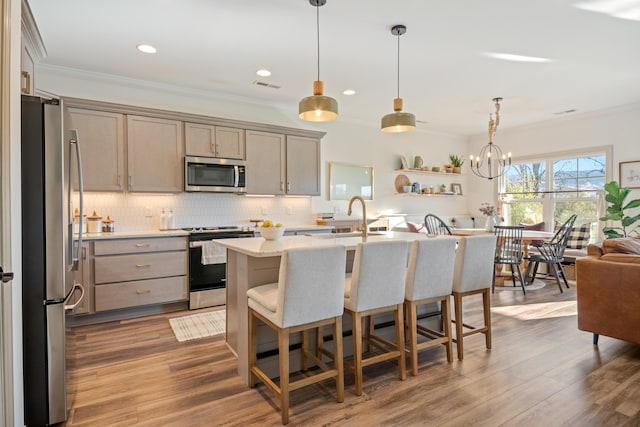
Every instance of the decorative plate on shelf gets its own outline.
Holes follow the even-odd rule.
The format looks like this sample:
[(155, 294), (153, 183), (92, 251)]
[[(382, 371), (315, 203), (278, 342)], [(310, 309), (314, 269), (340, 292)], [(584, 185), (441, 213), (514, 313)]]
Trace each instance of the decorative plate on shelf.
[(411, 185), (411, 183), (409, 179), (406, 175), (402, 174), (400, 174), (396, 177), (395, 182), (395, 186), (396, 190), (399, 194), (403, 192), (403, 188), (402, 187), (406, 186)]

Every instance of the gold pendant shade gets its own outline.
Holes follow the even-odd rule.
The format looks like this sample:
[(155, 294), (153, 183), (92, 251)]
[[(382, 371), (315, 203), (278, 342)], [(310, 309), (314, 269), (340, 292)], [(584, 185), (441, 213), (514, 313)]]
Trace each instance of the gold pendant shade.
[(299, 103), (299, 117), (304, 120), (309, 121), (321, 122), (334, 120), (338, 118), (338, 106), (337, 101), (333, 98), (323, 95), (323, 82), (319, 80), (315, 80), (313, 86), (313, 96), (303, 98)]
[(413, 130), (416, 126), (415, 121), (415, 117), (412, 113), (402, 112), (403, 103), (402, 98), (394, 98), (394, 113), (391, 113), (384, 116), (381, 121), (381, 130), (384, 132), (404, 132)]

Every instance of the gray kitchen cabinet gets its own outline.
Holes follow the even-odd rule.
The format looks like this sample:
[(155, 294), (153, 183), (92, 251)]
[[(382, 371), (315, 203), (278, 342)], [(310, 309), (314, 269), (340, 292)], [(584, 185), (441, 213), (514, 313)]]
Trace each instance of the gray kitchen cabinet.
[[(92, 242), (84, 242), (81, 247), (78, 269), (74, 273), (74, 282), (82, 285), (84, 289), (84, 296), (81, 302), (73, 312), (67, 314), (72, 315), (89, 314), (94, 312), (94, 296), (93, 265)], [(74, 304), (80, 297), (82, 291), (75, 289), (72, 298), (69, 303)]]
[(247, 130), (246, 135), (247, 177), (247, 194), (304, 195), (320, 195), (320, 140), (316, 138), (311, 138)]
[(39, 62), (42, 58), (46, 57), (46, 51), (39, 31), (27, 1), (23, 0), (21, 11), (21, 58), (20, 93), (27, 95), (35, 95), (36, 86), (35, 81), (35, 64)]
[[(124, 191), (125, 173), (124, 153), (125, 139), (123, 114), (86, 109), (74, 108), (67, 108), (65, 122), (65, 141), (69, 136), (69, 129), (77, 129), (78, 137), (83, 165), (83, 182), (85, 191)], [(77, 175), (75, 171), (76, 165), (73, 161), (71, 166), (73, 170), (72, 177), (74, 190), (78, 189)]]
[(183, 192), (183, 167), (184, 159), (183, 126), (182, 121), (132, 115), (127, 115), (127, 142), (128, 190), (135, 192)]
[(185, 149), (186, 155), (193, 156), (212, 157), (234, 159), (245, 159), (245, 137), (243, 129), (232, 128), (185, 122)]
[(185, 237), (160, 237), (158, 238), (139, 238), (99, 240), (94, 242), (95, 248), (94, 266), (95, 286), (95, 312), (182, 301), (188, 300), (187, 265), (187, 242)]
[(247, 191), (248, 194), (271, 194), (278, 195), (285, 194), (286, 174), (285, 166), (286, 164), (286, 142), (285, 135), (273, 133), (246, 130), (246, 157), (247, 165), (246, 169)]
[(316, 138), (303, 137), (286, 135), (286, 165), (287, 187), (287, 194), (292, 195), (320, 195), (321, 191), (320, 184), (320, 140)]

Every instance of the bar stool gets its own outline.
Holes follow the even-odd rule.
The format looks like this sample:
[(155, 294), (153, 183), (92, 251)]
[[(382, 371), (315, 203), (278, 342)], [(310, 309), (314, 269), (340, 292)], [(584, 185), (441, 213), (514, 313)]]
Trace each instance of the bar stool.
[[(411, 373), (415, 376), (418, 372), (418, 360), (417, 351), (442, 344), (446, 349), (448, 363), (452, 363), (452, 342), (450, 296), (452, 292), (452, 287), (457, 239), (453, 237), (441, 236), (435, 239), (417, 240), (411, 243), (405, 288), (405, 306), (407, 321), (409, 351), (411, 363)], [(417, 313), (417, 308), (422, 305), (440, 301), (442, 316), (442, 332), (433, 330), (418, 324)], [(418, 344), (417, 339), (418, 334), (430, 340)]]
[[(403, 307), (405, 278), (407, 261), (407, 241), (384, 241), (380, 242), (359, 243), (356, 248), (352, 276), (347, 276), (345, 281), (344, 302), (345, 312), (352, 316), (353, 361), (353, 365), (345, 363), (345, 367), (355, 373), (355, 395), (362, 395), (362, 368), (386, 360), (397, 359), (401, 381), (406, 378), (405, 360)], [(395, 325), (396, 343), (374, 334), (374, 315), (392, 311), (395, 315)], [(366, 358), (363, 355), (363, 342), (366, 338), (367, 344), (382, 352)], [(363, 320), (369, 318), (369, 329), (366, 337), (363, 336)]]
[[(485, 335), (486, 348), (491, 349), (491, 324), (490, 301), (490, 290), (493, 276), (496, 241), (496, 235), (481, 235), (460, 237), (456, 255), (453, 284), (453, 292), (455, 312), (456, 338), (452, 341), (456, 342), (458, 359), (463, 361), (463, 338), (475, 334), (481, 333)], [(484, 323), (482, 327), (478, 327), (463, 323), (463, 317), (462, 298), (475, 294), (481, 294), (483, 301), (483, 313)]]
[[(336, 378), (337, 402), (344, 402), (344, 385), (342, 323), (344, 286), (344, 274), (346, 262), (346, 250), (344, 246), (321, 247), (285, 250), (281, 258), (278, 282), (266, 284), (252, 288), (247, 291), (249, 311), (249, 386), (254, 387), (256, 378), (261, 380), (280, 397), (282, 423), (287, 424), (289, 420), (289, 397), (290, 391), (330, 378)], [(280, 381), (278, 386), (257, 366), (256, 353), (257, 323), (258, 319), (278, 332), (279, 364)], [(304, 331), (302, 335), (301, 363), (302, 369), (306, 369), (306, 358), (312, 359), (323, 372), (293, 382), (289, 381), (289, 334)], [(333, 328), (334, 368), (329, 367), (308, 350), (308, 330), (331, 324)]]

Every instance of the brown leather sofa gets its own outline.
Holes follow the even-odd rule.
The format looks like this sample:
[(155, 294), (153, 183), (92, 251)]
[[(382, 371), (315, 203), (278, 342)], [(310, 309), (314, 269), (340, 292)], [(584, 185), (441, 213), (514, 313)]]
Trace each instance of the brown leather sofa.
[(640, 344), (640, 239), (633, 238), (605, 240), (601, 245), (588, 245), (587, 256), (576, 260), (576, 275), (578, 318), (578, 329), (593, 333), (593, 344), (597, 344), (599, 334)]

